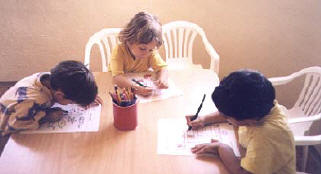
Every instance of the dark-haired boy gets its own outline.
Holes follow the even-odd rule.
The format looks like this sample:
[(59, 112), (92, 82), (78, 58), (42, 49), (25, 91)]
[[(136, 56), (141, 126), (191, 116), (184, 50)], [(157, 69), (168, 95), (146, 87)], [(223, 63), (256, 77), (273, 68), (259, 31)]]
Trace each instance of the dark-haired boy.
[(248, 70), (240, 70), (232, 73), (223, 79), (215, 89), (212, 95), (212, 99), (218, 110), (218, 112), (201, 117), (194, 121), (190, 121), (189, 116), (187, 118), (187, 123), (194, 129), (213, 123), (228, 122), (239, 128), (238, 130), (241, 155), (241, 159), (237, 158), (230, 147), (215, 140), (207, 144), (200, 144), (191, 149), (194, 154), (211, 153), (217, 154), (221, 159), (229, 171), (234, 174), (244, 173), (263, 174), (290, 174), (295, 173), (295, 148), (293, 135), (287, 124), (285, 116), (280, 107), (275, 99), (275, 90), (271, 83), (261, 73)]
[(97, 95), (97, 87), (92, 73), (80, 62), (71, 60), (61, 62), (53, 68), (52, 68), (50, 72), (37, 73), (30, 76), (26, 77), (19, 81), (2, 95), (0, 99), (0, 144), (2, 141), (2, 147), (4, 141), (8, 138), (11, 133), (38, 128), (41, 122), (50, 121), (57, 121), (62, 117), (63, 111), (58, 108), (49, 108), (56, 102), (63, 105), (75, 103), (82, 106), (86, 106), (92, 103), (95, 99)]

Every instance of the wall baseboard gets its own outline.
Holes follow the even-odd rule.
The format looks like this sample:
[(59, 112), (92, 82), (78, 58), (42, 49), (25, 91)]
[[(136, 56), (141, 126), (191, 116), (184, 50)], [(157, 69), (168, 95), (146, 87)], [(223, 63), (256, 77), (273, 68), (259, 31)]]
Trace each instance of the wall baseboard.
[(15, 85), (16, 81), (0, 81), (0, 98), (4, 92), (12, 86)]
[(9, 87), (14, 85), (17, 81), (0, 81), (0, 87)]

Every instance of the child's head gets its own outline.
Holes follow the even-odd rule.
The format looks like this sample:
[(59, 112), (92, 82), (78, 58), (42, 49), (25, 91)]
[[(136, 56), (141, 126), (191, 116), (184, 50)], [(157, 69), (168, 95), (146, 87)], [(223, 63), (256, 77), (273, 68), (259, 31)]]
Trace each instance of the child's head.
[(152, 52), (155, 48), (159, 48), (162, 44), (163, 43), (162, 36), (162, 29), (161, 24), (156, 17), (146, 12), (140, 12), (134, 16), (124, 29), (120, 32), (119, 36), (119, 40), (123, 43), (124, 43), (126, 47), (130, 49), (131, 53), (133, 54), (135, 58), (142, 58), (150, 56)]
[(269, 113), (271, 109), (274, 105), (275, 94), (275, 90), (270, 81), (264, 77), (261, 73), (255, 71), (247, 70), (241, 70), (239, 71), (233, 72), (223, 79), (220, 83), (218, 87), (216, 87), (212, 95), (212, 99), (216, 106), (219, 111), (226, 116), (231, 117), (238, 121), (247, 120), (259, 120)]
[(83, 106), (87, 106), (95, 100), (97, 93), (97, 87), (93, 75), (81, 62), (75, 61), (63, 61), (51, 69), (50, 82), (51, 89), (54, 90), (54, 97), (57, 102), (61, 104), (66, 104), (75, 103)]

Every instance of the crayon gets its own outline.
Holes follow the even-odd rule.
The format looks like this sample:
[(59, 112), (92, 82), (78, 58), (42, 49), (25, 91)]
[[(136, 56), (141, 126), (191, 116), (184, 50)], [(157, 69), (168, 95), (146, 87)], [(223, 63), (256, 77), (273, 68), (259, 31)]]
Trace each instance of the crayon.
[(129, 106), (133, 104), (135, 104), (137, 98), (136, 98), (132, 88), (119, 88), (119, 87), (115, 85), (114, 88), (115, 92), (113, 93), (109, 92), (109, 94), (111, 97), (114, 103), (115, 103), (120, 106)]

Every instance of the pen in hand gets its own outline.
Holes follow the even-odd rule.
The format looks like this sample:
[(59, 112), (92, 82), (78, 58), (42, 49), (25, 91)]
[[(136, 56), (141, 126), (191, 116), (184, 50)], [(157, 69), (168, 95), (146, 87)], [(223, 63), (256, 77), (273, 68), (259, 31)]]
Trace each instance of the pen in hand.
[(148, 86), (146, 86), (140, 82), (133, 78), (132, 81), (139, 85), (139, 86), (146, 87)]
[[(196, 114), (190, 118), (190, 121), (192, 121), (196, 120), (201, 109), (206, 96), (206, 94), (204, 94), (200, 105), (197, 110)], [(188, 130), (191, 130), (193, 128), (190, 126), (189, 125)]]

